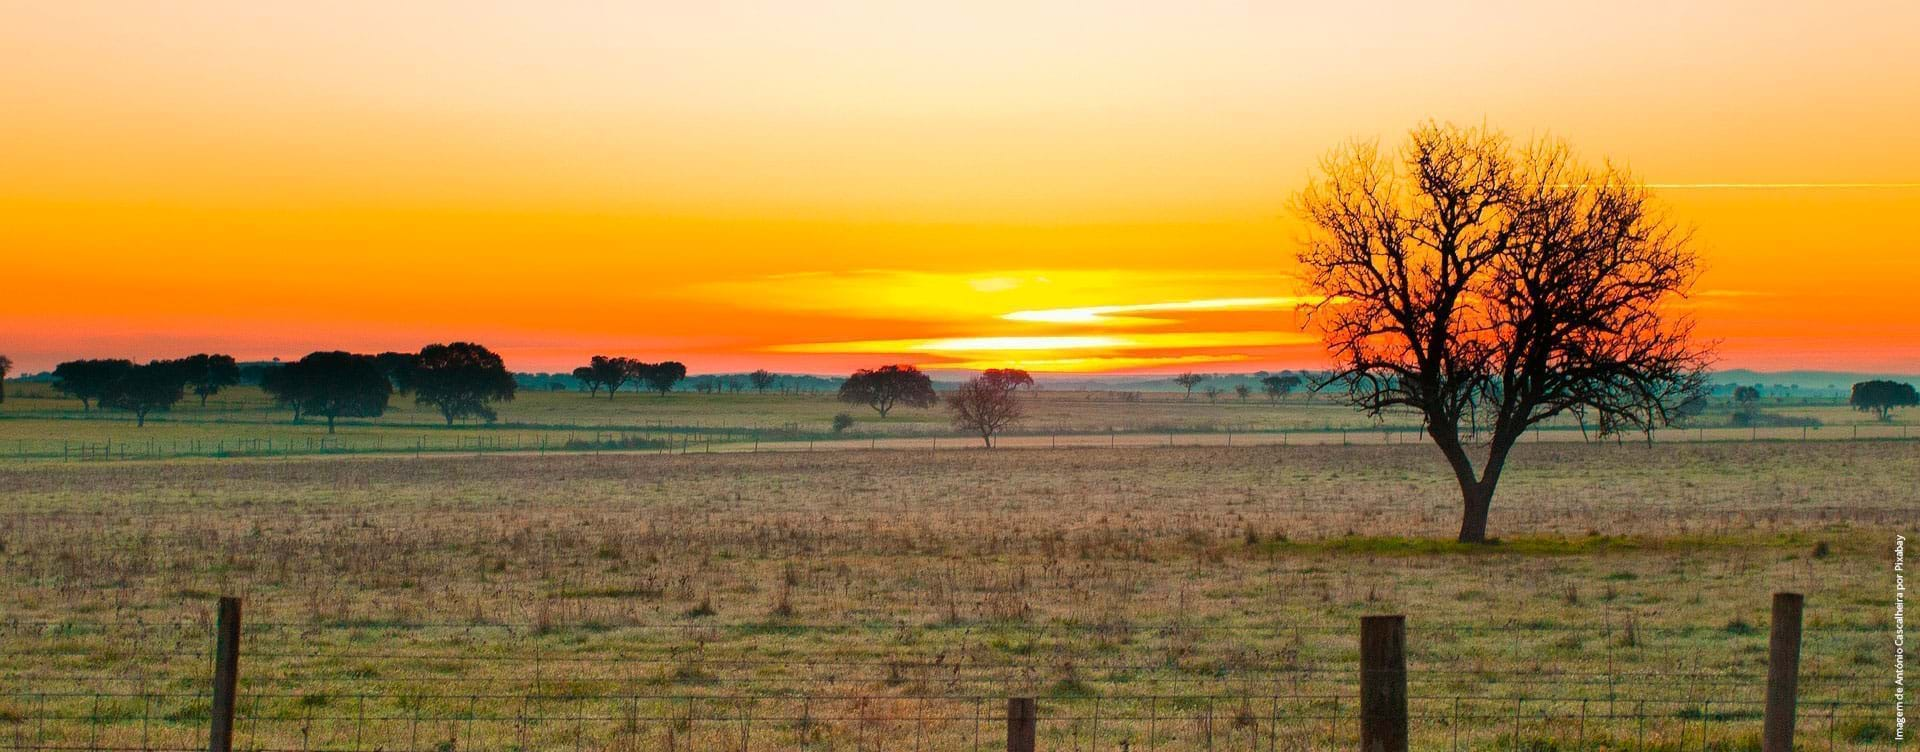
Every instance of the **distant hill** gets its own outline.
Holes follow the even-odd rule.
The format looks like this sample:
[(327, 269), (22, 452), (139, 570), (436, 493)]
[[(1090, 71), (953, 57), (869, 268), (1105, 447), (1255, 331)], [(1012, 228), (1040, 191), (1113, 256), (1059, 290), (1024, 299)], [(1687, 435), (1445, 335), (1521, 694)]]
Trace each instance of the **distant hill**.
[(1712, 379), (1716, 386), (1748, 385), (1759, 384), (1771, 390), (1784, 391), (1804, 391), (1849, 393), (1853, 384), (1863, 381), (1881, 379), (1920, 384), (1920, 375), (1906, 374), (1882, 374), (1830, 371), (1802, 370), (1769, 372), (1740, 369), (1713, 372)]

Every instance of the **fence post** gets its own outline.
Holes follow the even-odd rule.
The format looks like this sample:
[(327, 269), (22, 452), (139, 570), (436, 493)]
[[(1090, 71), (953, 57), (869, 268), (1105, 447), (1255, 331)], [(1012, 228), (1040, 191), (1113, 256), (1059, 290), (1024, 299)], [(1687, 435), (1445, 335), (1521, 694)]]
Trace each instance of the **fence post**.
[(218, 601), (216, 664), (213, 679), (213, 694), (211, 706), (211, 725), (209, 737), (209, 752), (231, 752), (235, 699), (237, 687), (241, 612), (241, 600), (235, 597), (223, 596)]
[(1030, 698), (1009, 698), (1007, 708), (1007, 752), (1035, 752), (1037, 718), (1036, 699)]
[(1781, 592), (1773, 595), (1771, 630), (1762, 751), (1767, 752), (1790, 752), (1793, 748), (1796, 707), (1797, 682), (1802, 626), (1803, 596), (1797, 593)]
[(1407, 684), (1405, 654), (1405, 620), (1403, 614), (1361, 617), (1361, 752), (1406, 752), (1408, 748)]

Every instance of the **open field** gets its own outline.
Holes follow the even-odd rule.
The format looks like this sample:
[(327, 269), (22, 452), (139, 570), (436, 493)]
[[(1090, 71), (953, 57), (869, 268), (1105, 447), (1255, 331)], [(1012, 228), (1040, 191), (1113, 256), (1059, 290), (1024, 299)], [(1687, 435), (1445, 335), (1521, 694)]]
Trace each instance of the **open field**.
[(0, 735), (18, 747), (194, 747), (203, 733), (211, 598), (224, 592), (248, 599), (240, 744), (256, 748), (585, 749), (997, 748), (998, 703), (1015, 693), (1042, 697), (1042, 746), (1053, 749), (1319, 749), (1352, 746), (1356, 617), (1372, 612), (1408, 614), (1417, 749), (1748, 749), (1757, 737), (1769, 593), (1788, 589), (1808, 595), (1801, 733), (1809, 748), (1890, 748), (1891, 545), (1896, 532), (1914, 533), (1920, 455), (1909, 442), (1523, 444), (1494, 504), (1495, 547), (1466, 550), (1445, 542), (1457, 525), (1457, 491), (1426, 445), (1095, 448), (993, 452), (894, 451), (689, 455), (381, 457), (0, 465), (5, 626)]
[[(581, 393), (527, 391), (501, 407), (498, 424), (444, 424), (436, 413), (400, 396), (382, 419), (341, 421), (331, 436), (322, 421), (292, 422), (290, 411), (275, 407), (257, 388), (241, 387), (225, 391), (203, 407), (189, 399), (138, 429), (125, 412), (81, 412), (79, 402), (58, 396), (43, 384), (10, 384), (8, 401), (0, 405), (0, 459), (79, 459), (344, 453), (547, 452), (637, 449), (688, 451), (794, 450), (812, 448), (956, 448), (978, 440), (953, 431), (943, 410), (898, 408), (883, 420), (866, 407), (842, 404), (827, 394), (620, 394), (610, 400)], [(1015, 428), (1009, 446), (1219, 444), (1236, 443), (1419, 443), (1419, 421), (1407, 415), (1376, 422), (1326, 397), (1298, 394), (1277, 402), (1156, 393), (1129, 398), (1119, 393), (1039, 390), (1030, 394), (1029, 417)], [(1904, 419), (1883, 423), (1831, 400), (1766, 403), (1767, 426), (1733, 426), (1730, 405), (1716, 403), (1683, 427), (1659, 431), (1656, 440), (1825, 440), (1867, 438), (1920, 438)], [(1571, 419), (1549, 422), (1529, 440), (1582, 441), (1589, 439)], [(856, 425), (842, 434), (830, 431), (831, 417), (842, 412), (855, 416)]]

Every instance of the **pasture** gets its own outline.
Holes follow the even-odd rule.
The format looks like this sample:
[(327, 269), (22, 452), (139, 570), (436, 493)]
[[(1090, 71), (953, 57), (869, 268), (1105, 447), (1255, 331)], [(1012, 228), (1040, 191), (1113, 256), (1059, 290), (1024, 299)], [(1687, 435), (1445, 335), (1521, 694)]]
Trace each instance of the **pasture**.
[[(397, 394), (385, 416), (375, 419), (342, 419), (330, 435), (323, 420), (292, 421), (291, 411), (276, 406), (256, 387), (226, 389), (203, 406), (189, 398), (137, 429), (128, 413), (82, 409), (78, 401), (57, 395), (45, 384), (12, 383), (0, 411), (0, 459), (89, 459), (391, 453), (646, 451), (735, 451), (846, 448), (962, 448), (979, 440), (954, 431), (943, 409), (896, 408), (885, 419), (864, 406), (843, 404), (827, 393), (777, 394), (621, 393), (611, 399), (578, 392), (522, 391), (514, 401), (502, 404), (498, 423), (444, 423), (435, 412)], [(1392, 414), (1376, 422), (1323, 395), (1298, 393), (1273, 401), (1257, 394), (1243, 401), (1229, 393), (1210, 400), (1201, 394), (1042, 390), (1028, 394), (1028, 417), (1013, 428), (1011, 445), (1225, 445), (1229, 443), (1421, 443), (1417, 417)], [(1772, 400), (1762, 406), (1765, 421), (1755, 426), (1735, 426), (1732, 406), (1721, 398), (1680, 427), (1659, 431), (1657, 441), (1909, 438), (1909, 420), (1880, 422), (1833, 399)], [(1545, 423), (1529, 440), (1583, 442), (1593, 438), (1570, 418)], [(831, 430), (832, 417), (841, 412), (854, 416), (855, 425), (841, 433)]]
[[(1004, 451), (386, 456), (0, 464), (4, 697), (0, 695), (0, 737), (19, 747), (189, 748), (203, 744), (213, 596), (233, 593), (247, 602), (240, 745), (260, 749), (995, 749), (1004, 697), (1039, 696), (1044, 749), (1318, 749), (1353, 746), (1355, 623), (1362, 613), (1407, 613), (1416, 749), (1756, 749), (1769, 593), (1788, 589), (1808, 596), (1801, 735), (1808, 748), (1892, 749), (1888, 677), (1892, 536), (1913, 531), (1920, 453), (1901, 441), (1522, 444), (1494, 505), (1495, 547), (1455, 547), (1458, 492), (1428, 445), (1098, 447)], [(1190, 421), (1335, 419), (1328, 406), (1101, 404), (1091, 416), (1044, 392), (1040, 404), (1089, 425), (1178, 413)], [(697, 397), (622, 395), (612, 403), (625, 420), (699, 415)], [(580, 421), (582, 396), (528, 394), (503, 420)], [(731, 397), (769, 421), (843, 410), (822, 397)], [(234, 430), (254, 422), (196, 422), (185, 408), (149, 431)], [(355, 430), (430, 430), (405, 412)], [(64, 419), (10, 417), (8, 431)], [(928, 422), (914, 411), (899, 411), (898, 431)]]

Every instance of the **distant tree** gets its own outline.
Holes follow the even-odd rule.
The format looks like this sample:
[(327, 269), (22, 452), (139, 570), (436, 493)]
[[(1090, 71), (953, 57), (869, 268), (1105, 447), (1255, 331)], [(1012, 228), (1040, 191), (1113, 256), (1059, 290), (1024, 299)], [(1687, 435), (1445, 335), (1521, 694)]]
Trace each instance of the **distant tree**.
[(388, 351), (373, 356), (375, 365), (392, 386), (394, 392), (405, 394), (411, 391), (412, 376), (418, 362), (418, 354), (412, 353)]
[(573, 369), (572, 376), (584, 386), (590, 389), (590, 396), (596, 396), (601, 384), (594, 370), (589, 366), (582, 366)]
[(262, 390), (268, 394), (278, 406), (289, 408), (293, 411), (293, 422), (298, 423), (302, 421), (311, 386), (307, 377), (309, 373), (307, 369), (297, 367), (297, 362), (277, 365), (262, 372), (259, 380)]
[[(991, 371), (964, 383), (947, 397), (947, 405), (956, 428), (980, 435), (986, 448), (992, 448), (997, 435), (1024, 417), (1024, 403), (1018, 392), (1019, 382)], [(1030, 376), (1025, 383), (1032, 384)]]
[(776, 374), (766, 370), (762, 369), (751, 372), (748, 377), (752, 385), (758, 392), (763, 393), (774, 384), (777, 378)]
[(1194, 387), (1207, 380), (1206, 376), (1189, 372), (1180, 374), (1172, 379), (1173, 383), (1183, 387), (1189, 399)]
[(619, 387), (629, 380), (640, 377), (640, 370), (646, 365), (625, 357), (611, 357), (595, 354), (586, 368), (591, 373), (591, 382), (596, 388), (605, 387), (609, 393), (609, 400), (613, 398)]
[(983, 372), (981, 378), (995, 387), (1010, 391), (1023, 387), (1035, 387), (1035, 381), (1027, 371), (1019, 369), (988, 369)]
[(1920, 396), (1912, 384), (1882, 380), (1871, 380), (1854, 384), (1848, 403), (1857, 410), (1874, 413), (1881, 421), (1891, 420), (1891, 412), (1894, 408), (1920, 405)]
[(1673, 423), (1675, 409), (1704, 393), (1708, 354), (1690, 341), (1691, 325), (1667, 304), (1686, 293), (1698, 266), (1687, 237), (1659, 212), (1642, 184), (1613, 165), (1596, 171), (1578, 163), (1564, 144), (1543, 141), (1520, 149), (1490, 129), (1431, 124), (1416, 129), (1397, 159), (1366, 143), (1355, 143), (1324, 158), (1319, 174), (1293, 201), (1308, 230), (1299, 258), (1307, 287), (1325, 302), (1307, 307), (1338, 365), (1330, 381), (1345, 386), (1347, 402), (1373, 416), (1404, 409), (1415, 411), (1451, 468), (1463, 496), (1460, 542), (1485, 543), (1490, 503), (1512, 448), (1528, 428), (1580, 405), (1597, 415), (1603, 434), (1628, 427), (1644, 431)]
[(13, 362), (6, 356), (0, 353), (0, 404), (4, 403), (5, 392), (4, 383), (7, 376), (13, 368)]
[(1223, 390), (1216, 386), (1210, 385), (1204, 390), (1204, 394), (1209, 402), (1216, 402)]
[(1265, 393), (1272, 402), (1282, 399), (1303, 382), (1299, 376), (1289, 374), (1267, 376), (1261, 379)]
[(513, 399), (517, 384), (499, 356), (481, 345), (467, 342), (455, 342), (450, 344), (433, 344), (422, 349), (413, 376), (413, 385), (417, 403), (436, 407), (449, 426), (457, 419), (480, 417), (490, 423), (498, 419), (490, 404)]
[(687, 369), (685, 365), (676, 361), (665, 361), (657, 364), (637, 364), (638, 378), (654, 391), (663, 396), (669, 393), (677, 383), (686, 377)]
[(143, 365), (135, 365), (122, 371), (98, 400), (103, 407), (130, 411), (136, 415), (136, 427), (143, 427), (145, 418), (153, 411), (166, 411), (184, 397), (187, 374), (179, 361), (162, 361), (156, 360)]
[(842, 433), (849, 429), (855, 424), (855, 420), (852, 415), (843, 412), (835, 415), (831, 422), (832, 431), (836, 434)]
[(129, 370), (135, 367), (133, 362), (125, 359), (71, 360), (58, 364), (52, 373), (55, 380), (53, 388), (57, 391), (83, 401), (83, 411), (90, 411), (93, 404), (101, 400), (116, 381)]
[(240, 371), (233, 357), (229, 355), (213, 354), (198, 354), (176, 361), (177, 365), (181, 370), (187, 385), (199, 399), (200, 406), (204, 407), (208, 398), (225, 388), (240, 383)]
[(939, 399), (933, 389), (931, 379), (913, 365), (888, 365), (875, 369), (861, 369), (849, 376), (840, 387), (838, 399), (844, 403), (866, 405), (874, 409), (884, 418), (897, 403), (913, 407), (926, 408), (937, 404)]
[(1746, 386), (1742, 385), (1734, 388), (1732, 395), (1736, 408), (1732, 418), (1732, 424), (1739, 426), (1751, 425), (1758, 415), (1758, 406), (1762, 397), (1759, 386)]
[(1242, 383), (1234, 385), (1234, 391), (1237, 397), (1242, 403), (1246, 402), (1252, 391), (1248, 384)]
[(744, 382), (737, 378), (728, 378), (725, 382), (725, 387), (729, 393), (738, 393), (744, 390), (745, 386)]
[(299, 406), (305, 414), (326, 417), (328, 434), (335, 433), (335, 419), (341, 417), (378, 417), (383, 414), (394, 391), (390, 377), (380, 369), (376, 356), (358, 355), (345, 352), (313, 352), (281, 370), (292, 372), (294, 382), (300, 384)]

